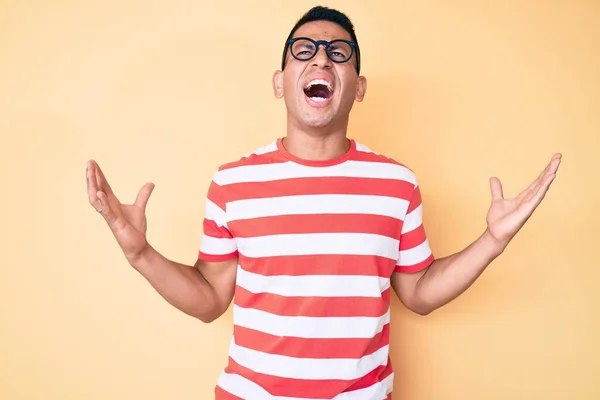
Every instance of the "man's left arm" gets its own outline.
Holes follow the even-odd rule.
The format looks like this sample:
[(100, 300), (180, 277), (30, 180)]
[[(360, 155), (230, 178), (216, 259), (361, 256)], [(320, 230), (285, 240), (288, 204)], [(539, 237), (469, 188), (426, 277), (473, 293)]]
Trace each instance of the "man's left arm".
[(508, 199), (504, 198), (500, 181), (496, 177), (490, 180), (492, 202), (487, 215), (487, 228), (483, 234), (463, 250), (449, 256), (433, 260), (428, 266), (417, 271), (402, 271), (394, 272), (391, 279), (392, 286), (400, 299), (405, 306), (418, 314), (425, 315), (450, 302), (469, 288), (493, 260), (499, 256), (533, 213), (545, 196), (556, 175), (562, 156), (557, 153), (536, 179), (516, 197)]

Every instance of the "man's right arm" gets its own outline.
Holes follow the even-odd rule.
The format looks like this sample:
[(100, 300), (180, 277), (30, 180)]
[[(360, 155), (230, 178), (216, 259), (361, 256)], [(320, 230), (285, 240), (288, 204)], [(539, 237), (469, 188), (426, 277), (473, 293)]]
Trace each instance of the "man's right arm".
[(166, 258), (148, 244), (146, 248), (135, 260), (130, 260), (130, 264), (147, 280), (162, 297), (179, 310), (206, 323), (212, 322), (221, 316), (227, 310), (233, 298), (236, 280), (237, 262), (237, 257), (224, 262), (208, 262), (198, 259), (194, 266), (190, 266), (174, 262)]
[[(148, 244), (146, 236), (147, 224), (145, 212), (148, 200), (154, 188), (153, 184), (147, 183), (140, 190), (133, 204), (123, 204), (117, 198), (97, 163), (91, 159), (86, 166), (86, 180), (90, 205), (103, 216), (129, 263), (171, 304), (180, 310), (205, 322), (211, 322), (223, 314), (227, 309), (232, 300), (236, 282), (237, 254), (234, 241), (224, 226), (222, 204), (218, 186), (213, 182), (209, 192), (207, 216), (204, 223), (205, 237), (198, 260), (194, 266), (183, 265), (167, 259)], [(219, 205), (213, 204), (212, 197)]]

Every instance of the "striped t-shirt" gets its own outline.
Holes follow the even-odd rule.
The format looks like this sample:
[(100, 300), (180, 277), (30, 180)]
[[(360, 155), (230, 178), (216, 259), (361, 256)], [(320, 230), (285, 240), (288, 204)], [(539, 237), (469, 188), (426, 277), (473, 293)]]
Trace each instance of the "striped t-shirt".
[(392, 290), (389, 279), (393, 273), (417, 272), (431, 264), (433, 257), (422, 223), (421, 195), (413, 172), (398, 162), (378, 154), (352, 139), (349, 151), (339, 158), (327, 161), (306, 161), (291, 155), (279, 139), (235, 162), (221, 166), (215, 174), (208, 191), (203, 235), (199, 256), (204, 261), (223, 261), (238, 257), (238, 264), (233, 309), (233, 333), (229, 350), (229, 360), (215, 387), (216, 399), (281, 400), (305, 399), (378, 400), (391, 398), (393, 372), (389, 354), (390, 297)]

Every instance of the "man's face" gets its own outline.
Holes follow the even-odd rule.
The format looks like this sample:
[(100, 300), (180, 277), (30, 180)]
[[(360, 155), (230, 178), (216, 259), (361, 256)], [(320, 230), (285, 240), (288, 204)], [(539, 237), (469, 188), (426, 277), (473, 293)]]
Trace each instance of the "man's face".
[[(296, 60), (288, 50), (284, 72), (276, 71), (273, 81), (276, 98), (284, 98), (290, 121), (299, 126), (315, 128), (346, 124), (354, 101), (362, 101), (366, 88), (366, 78), (357, 76), (356, 67), (356, 54), (348, 61), (344, 63), (335, 63), (328, 58), (324, 46), (319, 46), (317, 54), (308, 61)], [(306, 37), (315, 40), (324, 40), (329, 41), (337, 39), (351, 40), (350, 36), (340, 25), (327, 21), (315, 21), (302, 25), (292, 37)]]

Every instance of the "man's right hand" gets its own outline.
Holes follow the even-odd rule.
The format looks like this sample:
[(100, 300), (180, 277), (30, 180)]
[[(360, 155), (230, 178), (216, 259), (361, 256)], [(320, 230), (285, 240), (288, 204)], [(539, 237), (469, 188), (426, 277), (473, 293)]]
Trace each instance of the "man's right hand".
[(93, 208), (103, 216), (130, 264), (134, 263), (142, 254), (148, 245), (146, 238), (147, 223), (145, 211), (148, 200), (154, 188), (154, 184), (148, 183), (141, 188), (134, 203), (130, 205), (121, 203), (115, 195), (96, 161), (90, 160), (87, 164), (86, 173), (89, 201)]

